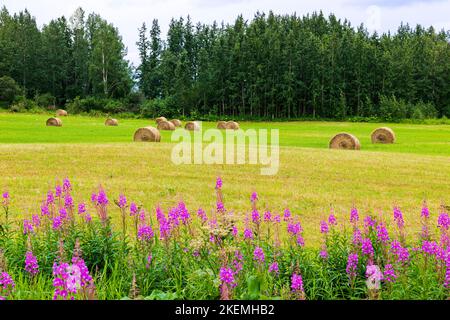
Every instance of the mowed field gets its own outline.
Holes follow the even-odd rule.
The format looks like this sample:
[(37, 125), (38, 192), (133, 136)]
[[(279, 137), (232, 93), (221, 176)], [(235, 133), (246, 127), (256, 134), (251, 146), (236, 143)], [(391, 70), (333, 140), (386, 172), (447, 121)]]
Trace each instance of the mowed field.
[[(12, 200), (11, 216), (18, 218), (37, 212), (46, 192), (65, 177), (69, 177), (73, 184), (75, 200), (88, 202), (91, 194), (101, 183), (111, 200), (118, 198), (119, 193), (125, 194), (129, 200), (139, 203), (152, 213), (158, 203), (165, 209), (183, 199), (193, 215), (200, 206), (208, 212), (215, 208), (215, 178), (222, 176), (225, 207), (243, 216), (250, 211), (250, 193), (256, 191), (259, 196), (259, 208), (281, 213), (288, 206), (294, 214), (300, 216), (305, 232), (306, 245), (318, 242), (319, 222), (334, 208), (339, 220), (347, 220), (351, 208), (354, 204), (362, 214), (384, 214), (388, 224), (392, 225), (392, 207), (397, 204), (403, 211), (408, 232), (420, 232), (420, 210), (423, 199), (428, 201), (433, 218), (437, 217), (439, 206), (443, 203), (450, 204), (450, 126), (430, 125), (388, 124), (397, 133), (397, 142), (392, 145), (374, 145), (370, 143), (370, 131), (387, 124), (323, 122), (241, 122), (241, 129), (280, 129), (280, 166), (278, 174), (271, 176), (260, 176), (261, 165), (174, 165), (171, 161), (171, 151), (174, 144), (170, 142), (170, 132), (162, 132), (162, 143), (134, 143), (131, 139), (136, 128), (155, 124), (153, 120), (141, 120), (119, 119), (119, 127), (105, 127), (103, 118), (72, 116), (63, 119), (63, 128), (46, 127), (45, 122), (49, 115), (33, 115), (0, 113), (0, 191), (9, 190)], [(328, 150), (328, 143), (331, 137), (338, 132), (348, 132), (358, 136), (362, 146), (361, 151)], [(109, 213), (118, 219), (119, 211), (112, 205)], [(204, 128), (214, 128), (216, 123), (203, 123)]]

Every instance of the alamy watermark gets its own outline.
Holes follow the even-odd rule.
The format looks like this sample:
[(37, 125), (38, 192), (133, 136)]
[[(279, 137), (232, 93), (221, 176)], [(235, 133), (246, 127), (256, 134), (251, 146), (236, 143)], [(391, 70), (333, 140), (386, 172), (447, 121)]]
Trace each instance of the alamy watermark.
[(171, 141), (176, 143), (172, 149), (171, 158), (172, 162), (177, 165), (186, 164), (225, 164), (229, 165), (242, 164), (261, 165), (261, 175), (275, 175), (279, 169), (279, 129), (265, 129), (229, 130), (209, 129), (203, 130), (201, 122), (198, 122), (199, 130), (190, 132), (186, 130), (174, 130), (171, 136)]

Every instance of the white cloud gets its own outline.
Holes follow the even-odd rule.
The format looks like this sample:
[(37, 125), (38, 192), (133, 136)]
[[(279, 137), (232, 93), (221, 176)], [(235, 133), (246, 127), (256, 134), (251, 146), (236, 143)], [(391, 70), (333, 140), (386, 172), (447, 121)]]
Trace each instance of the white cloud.
[(279, 14), (290, 14), (295, 12), (299, 15), (321, 10), (326, 14), (333, 13), (339, 18), (346, 18), (355, 26), (365, 23), (369, 25), (370, 29), (381, 32), (389, 30), (395, 31), (401, 22), (408, 22), (412, 25), (419, 23), (427, 27), (431, 25), (438, 29), (450, 27), (450, 0), (421, 1), (417, 0), (396, 0), (392, 1), (382, 0), (343, 0), (329, 1), (325, 0), (307, 1), (285, 0), (184, 0), (129, 0), (125, 1), (115, 0), (66, 0), (62, 1), (42, 0), (2, 0), (10, 12), (17, 12), (26, 8), (35, 16), (40, 27), (54, 18), (64, 15), (68, 18), (80, 5), (87, 13), (96, 12), (119, 28), (125, 44), (128, 48), (128, 57), (135, 65), (139, 62), (135, 43), (138, 37), (137, 30), (145, 20), (148, 26), (154, 18), (158, 18), (164, 36), (171, 18), (190, 15), (194, 22), (200, 21), (206, 23), (217, 21), (233, 22), (238, 14), (243, 14), (245, 19), (251, 19), (257, 10), (267, 12), (271, 10)]

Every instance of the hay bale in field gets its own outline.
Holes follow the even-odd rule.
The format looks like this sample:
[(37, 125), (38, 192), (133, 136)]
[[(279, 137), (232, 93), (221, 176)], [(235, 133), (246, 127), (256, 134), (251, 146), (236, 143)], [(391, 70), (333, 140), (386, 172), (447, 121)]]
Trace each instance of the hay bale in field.
[(118, 126), (118, 121), (117, 119), (109, 118), (107, 120), (106, 118), (105, 125), (108, 126)]
[(61, 127), (62, 125), (62, 121), (58, 118), (57, 118), (51, 117), (53, 118), (49, 118), (46, 122), (46, 126), (54, 126)]
[(175, 126), (172, 122), (166, 121), (160, 121), (157, 126), (157, 129), (160, 130), (175, 130)]
[(378, 128), (371, 133), (371, 137), (372, 143), (378, 143), (389, 144), (394, 143), (396, 138), (395, 134), (393, 130), (387, 127), (380, 127), (382, 128)]
[(226, 126), (227, 122), (225, 121), (218, 121), (217, 125), (217, 129), (226, 129)]
[(358, 139), (354, 136), (350, 134), (346, 133), (339, 133), (332, 138), (329, 144), (329, 148), (334, 149), (355, 150), (360, 150), (360, 143)]
[(155, 128), (151, 126), (140, 128), (134, 133), (134, 136), (133, 140), (135, 141), (142, 142), (160, 142), (161, 140), (160, 132)]
[(62, 116), (66, 116), (68, 115), (67, 111), (66, 111), (62, 109), (58, 109), (56, 112), (56, 115), (57, 117)]
[(181, 121), (177, 119), (170, 120), (170, 122), (176, 127), (180, 127), (182, 126), (182, 122)]
[(199, 124), (197, 122), (193, 121), (194, 122), (190, 121), (192, 122), (187, 122), (185, 126), (185, 129), (191, 131), (199, 131), (200, 129)]
[(159, 117), (155, 119), (156, 123), (159, 124), (159, 122), (163, 121), (167, 121), (168, 120), (164, 117)]
[(232, 121), (228, 121), (226, 124), (226, 129), (237, 130), (239, 130), (239, 124), (236, 122)]

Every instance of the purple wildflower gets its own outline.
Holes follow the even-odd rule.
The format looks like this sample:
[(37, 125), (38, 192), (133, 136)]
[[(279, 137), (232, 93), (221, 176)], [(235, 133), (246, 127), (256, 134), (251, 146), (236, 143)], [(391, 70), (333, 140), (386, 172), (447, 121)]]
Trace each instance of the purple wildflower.
[(24, 220), (23, 221), (23, 233), (24, 235), (29, 234), (34, 232), (34, 228), (32, 222), (29, 221), (31, 220), (26, 219)]
[(46, 204), (49, 205), (54, 203), (54, 196), (52, 191), (48, 191), (47, 196)]
[(266, 211), (264, 214), (264, 221), (266, 222), (270, 222), (272, 220), (272, 216), (270, 211)]
[(256, 224), (260, 223), (260, 215), (258, 211), (259, 210), (254, 209), (253, 211), (252, 209), (252, 221)]
[(326, 221), (322, 220), (320, 223), (320, 232), (324, 234), (327, 234), (329, 231), (329, 227)]
[(118, 206), (122, 209), (126, 207), (127, 203), (127, 201), (126, 197), (122, 194), (119, 195)]
[(64, 178), (66, 179), (63, 179), (63, 191), (66, 192), (71, 190), (71, 184), (68, 178)]
[(68, 209), (73, 207), (73, 200), (70, 194), (66, 194), (64, 198), (64, 204), (65, 208), (67, 208)]
[(399, 229), (403, 229), (404, 225), (404, 221), (402, 212), (401, 211), (398, 207), (394, 207), (394, 212), (393, 210), (394, 216), (394, 221), (396, 222)]
[(55, 196), (58, 198), (60, 198), (62, 194), (62, 189), (60, 185), (56, 185), (55, 190)]
[(43, 203), (41, 206), (41, 215), (44, 216), (48, 216), (50, 213), (48, 206), (46, 203)]
[(332, 226), (338, 225), (337, 224), (337, 220), (334, 214), (332, 213), (331, 213), (328, 218), (328, 223)]
[(253, 239), (253, 233), (251, 229), (246, 228), (244, 231), (244, 239)]
[(301, 234), (299, 234), (296, 239), (297, 246), (298, 244), (300, 247), (304, 247), (305, 243), (304, 239)]
[(138, 239), (141, 241), (149, 241), (153, 238), (154, 234), (153, 229), (149, 226), (143, 225), (139, 227), (138, 232)]
[(377, 226), (377, 237), (378, 241), (382, 243), (383, 244), (388, 244), (386, 243), (390, 240), (388, 232), (386, 228), (383, 223), (382, 223)]
[(80, 214), (80, 215), (86, 212), (86, 207), (85, 203), (80, 203), (78, 206), (78, 214)]
[(223, 283), (229, 284), (233, 284), (235, 280), (234, 279), (234, 274), (232, 269), (230, 268), (221, 267), (219, 274), (220, 280)]
[(376, 224), (376, 220), (374, 219), (370, 216), (366, 216), (364, 219), (364, 225), (365, 229), (369, 230), (367, 229), (374, 227)]
[(291, 213), (289, 209), (287, 207), (284, 211), (283, 219), (284, 221), (288, 221), (291, 217)]
[(222, 187), (223, 183), (221, 177), (219, 177), (221, 176), (217, 177), (216, 182), (216, 187), (214, 187), (218, 190), (220, 190)]
[(356, 253), (353, 253), (349, 254), (346, 268), (346, 272), (350, 278), (355, 278), (357, 274), (358, 260), (358, 254)]
[(369, 256), (373, 256), (374, 255), (374, 251), (371, 240), (370, 238), (364, 238), (361, 243), (361, 247), (362, 253)]
[(426, 218), (424, 219), (428, 219), (430, 214), (429, 209), (425, 203), (424, 204), (421, 211), (421, 217)]
[(25, 270), (32, 276), (36, 275), (39, 271), (39, 267), (37, 259), (30, 250), (26, 253), (25, 262)]
[(362, 238), (361, 231), (357, 228), (356, 227), (353, 233), (352, 240), (352, 244), (356, 246), (360, 245), (362, 241)]
[(389, 264), (385, 265), (383, 276), (385, 281), (386, 280), (388, 282), (395, 282), (397, 276), (395, 272), (394, 268), (392, 264)]
[(201, 219), (202, 223), (205, 223), (208, 219), (205, 212), (201, 207), (197, 212), (197, 216)]
[(53, 218), (52, 228), (56, 231), (61, 229), (62, 225), (62, 220), (60, 216), (57, 216)]
[(38, 228), (40, 226), (41, 222), (39, 215), (35, 214), (33, 215), (32, 216), (32, 222), (34, 227)]
[(351, 209), (350, 216), (350, 221), (352, 224), (356, 224), (358, 222), (359, 218), (358, 210), (354, 207)]
[(251, 202), (256, 202), (254, 201), (258, 200), (258, 196), (256, 192), (253, 192), (251, 195), (251, 199), (250, 197)]
[(297, 292), (302, 292), (304, 291), (303, 284), (302, 276), (298, 274), (294, 273), (293, 272), (291, 279), (291, 288), (294, 292), (299, 291)]
[(238, 233), (238, 230), (236, 226), (234, 224), (232, 228), (232, 233), (233, 237), (236, 237)]
[(324, 259), (324, 260), (328, 259), (328, 250), (327, 252), (326, 248), (323, 248), (319, 253), (320, 258)]
[(133, 201), (130, 205), (130, 216), (135, 216), (138, 212), (138, 208), (137, 206)]
[(448, 230), (450, 226), (450, 218), (448, 214), (444, 212), (438, 216), (438, 227), (442, 230)]
[(273, 273), (278, 274), (279, 272), (279, 267), (277, 262), (273, 262), (269, 267), (268, 271), (271, 273)]
[(262, 248), (258, 247), (256, 247), (254, 251), (254, 260), (255, 260), (260, 263), (264, 263), (265, 259), (264, 253)]

